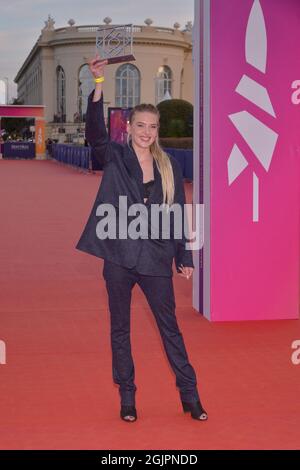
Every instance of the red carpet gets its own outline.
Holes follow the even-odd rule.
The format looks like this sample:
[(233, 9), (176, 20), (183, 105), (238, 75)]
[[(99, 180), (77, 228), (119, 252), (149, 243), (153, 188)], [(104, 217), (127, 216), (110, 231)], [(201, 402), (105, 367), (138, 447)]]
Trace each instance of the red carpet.
[[(86, 174), (51, 161), (1, 161), (0, 166), (0, 204), (1, 226), (0, 261), (0, 339), (6, 343), (7, 363), (0, 365), (0, 449), (300, 449), (300, 367), (291, 363), (291, 342), (300, 338), (300, 321), (256, 322), (211, 324), (191, 308), (191, 283), (174, 274), (178, 321), (183, 333), (191, 361), (197, 372), (202, 400), (209, 414), (208, 422), (197, 422), (182, 413), (173, 375), (168, 365), (153, 318), (145, 300), (138, 288), (134, 291), (132, 315), (132, 340), (136, 369), (138, 422), (130, 424), (120, 421), (118, 389), (112, 384), (107, 301), (102, 274), (102, 261), (80, 252), (74, 248), (84, 226), (98, 187), (100, 176)], [(191, 197), (191, 185), (186, 185), (187, 193)]]

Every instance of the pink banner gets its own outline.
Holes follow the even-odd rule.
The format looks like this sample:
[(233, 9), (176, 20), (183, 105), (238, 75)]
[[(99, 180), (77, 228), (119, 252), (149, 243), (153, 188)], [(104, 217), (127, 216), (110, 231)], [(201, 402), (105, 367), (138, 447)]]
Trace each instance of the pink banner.
[(210, 212), (210, 253), (204, 262), (209, 264), (210, 276), (209, 292), (203, 293), (210, 296), (210, 311), (205, 315), (213, 321), (283, 319), (299, 318), (299, 236), (300, 190), (300, 56), (297, 50), (300, 34), (300, 0), (213, 0), (206, 2), (210, 15)]
[(43, 117), (44, 115), (44, 106), (33, 106), (11, 105), (0, 105), (0, 117), (24, 117), (28, 118), (33, 117)]

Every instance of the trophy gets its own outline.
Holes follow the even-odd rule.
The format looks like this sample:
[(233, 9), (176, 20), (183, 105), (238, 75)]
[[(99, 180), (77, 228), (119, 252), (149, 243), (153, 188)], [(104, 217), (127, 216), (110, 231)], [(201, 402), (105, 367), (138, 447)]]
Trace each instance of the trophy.
[(132, 23), (127, 25), (109, 26), (99, 26), (96, 35), (96, 48), (102, 60), (107, 60), (108, 64), (112, 64), (131, 61), (135, 60), (133, 53), (133, 27)]

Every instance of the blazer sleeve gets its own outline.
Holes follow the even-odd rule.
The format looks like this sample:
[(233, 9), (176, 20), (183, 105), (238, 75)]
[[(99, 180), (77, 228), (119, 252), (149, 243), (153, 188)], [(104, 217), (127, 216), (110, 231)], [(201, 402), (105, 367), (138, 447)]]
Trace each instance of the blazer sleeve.
[(189, 247), (188, 243), (188, 239), (185, 235), (184, 228), (184, 218), (187, 217), (187, 213), (185, 209), (186, 200), (184, 188), (183, 178), (181, 169), (177, 161), (174, 158), (173, 160), (175, 168), (174, 176), (175, 190), (175, 202), (180, 204), (182, 208), (183, 219), (182, 222), (182, 239), (175, 239), (175, 244), (176, 248), (175, 255), (175, 264), (177, 272), (179, 273), (181, 272), (179, 268), (181, 264), (185, 267), (194, 267), (193, 259), (191, 250), (186, 247)]
[(103, 96), (103, 92), (100, 99), (98, 102), (93, 102), (94, 90), (89, 96), (86, 117), (86, 126), (85, 130), (86, 138), (89, 144), (92, 148), (93, 156), (98, 163), (102, 167), (111, 160), (111, 151), (109, 143), (110, 143), (108, 135), (105, 124), (104, 115)]

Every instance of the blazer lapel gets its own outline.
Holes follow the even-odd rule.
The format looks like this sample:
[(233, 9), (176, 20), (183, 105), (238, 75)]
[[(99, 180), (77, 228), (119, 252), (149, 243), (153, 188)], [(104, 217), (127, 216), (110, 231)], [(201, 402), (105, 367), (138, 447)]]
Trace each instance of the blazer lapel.
[(124, 148), (124, 155), (123, 159), (124, 163), (133, 185), (134, 191), (139, 202), (143, 202), (142, 193), (143, 195), (143, 174), (136, 155), (134, 151), (127, 144)]
[[(143, 173), (141, 168), (137, 157), (132, 147), (127, 145), (124, 149), (124, 163), (126, 167), (131, 178), (133, 184), (136, 190), (135, 192), (137, 195), (139, 202), (144, 203), (143, 194), (144, 196), (143, 177)], [(157, 167), (155, 160), (153, 160), (154, 183), (150, 191), (149, 197), (146, 203), (147, 206), (152, 203), (157, 203), (161, 204), (163, 196), (162, 191), (162, 185), (161, 176)]]
[(163, 199), (162, 188), (162, 183), (161, 176), (157, 167), (155, 160), (153, 160), (154, 178), (154, 183), (150, 191), (149, 197), (146, 203), (147, 206), (151, 204), (151, 203), (156, 204), (161, 204)]

